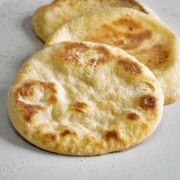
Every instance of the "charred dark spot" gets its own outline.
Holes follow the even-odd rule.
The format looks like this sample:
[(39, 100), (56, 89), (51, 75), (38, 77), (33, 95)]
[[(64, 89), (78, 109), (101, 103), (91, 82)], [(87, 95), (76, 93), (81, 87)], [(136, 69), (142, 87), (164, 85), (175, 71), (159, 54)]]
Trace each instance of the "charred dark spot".
[(112, 139), (119, 140), (120, 138), (118, 132), (114, 130), (110, 130), (112, 131), (107, 131), (105, 136), (107, 140)]
[(140, 107), (146, 110), (151, 109), (155, 109), (156, 107), (156, 98), (154, 96), (150, 95), (145, 95), (141, 97), (140, 102)]

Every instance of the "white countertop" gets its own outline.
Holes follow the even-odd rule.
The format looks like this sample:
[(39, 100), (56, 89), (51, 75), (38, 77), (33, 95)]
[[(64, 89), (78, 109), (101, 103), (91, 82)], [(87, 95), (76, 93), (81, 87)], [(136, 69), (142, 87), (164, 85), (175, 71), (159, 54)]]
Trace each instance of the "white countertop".
[[(35, 147), (24, 141), (13, 129), (9, 120), (6, 107), (7, 93), (9, 87), (16, 73), (25, 61), (38, 50), (42, 48), (43, 44), (36, 38), (31, 29), (31, 16), (34, 10), (41, 5), (50, 1), (44, 0), (0, 0), (0, 180), (50, 180), (90, 180), (94, 179), (99, 180), (144, 180), (180, 180), (180, 101), (174, 104), (165, 107), (164, 114), (161, 124), (153, 135), (146, 141), (142, 144), (125, 152), (109, 154), (103, 156), (87, 158), (67, 157), (46, 152)], [(143, 2), (150, 6), (160, 17), (166, 23), (177, 33), (180, 35), (180, 1), (176, 0), (143, 0)]]

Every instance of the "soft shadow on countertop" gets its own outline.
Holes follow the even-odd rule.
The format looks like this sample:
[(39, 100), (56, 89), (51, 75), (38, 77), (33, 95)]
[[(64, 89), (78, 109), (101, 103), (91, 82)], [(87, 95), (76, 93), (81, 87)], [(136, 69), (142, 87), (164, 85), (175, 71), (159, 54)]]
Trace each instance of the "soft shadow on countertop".
[(37, 37), (33, 30), (32, 25), (32, 18), (33, 17), (29, 16), (25, 18), (22, 23), (22, 27), (24, 31), (24, 32), (27, 36), (29, 40), (33, 43), (37, 50), (39, 50), (43, 48), (44, 47), (44, 43)]
[[(45, 154), (49, 154), (49, 153), (43, 150), (41, 150), (27, 142), (16, 132), (12, 125), (7, 112), (7, 98), (8, 90), (10, 86), (9, 80), (7, 80), (7, 83), (1, 84), (0, 89), (0, 139), (2, 144), (4, 140), (14, 145), (36, 152)], [(26, 35), (27, 36), (26, 40), (31, 42), (34, 47), (35, 51), (37, 51), (43, 48), (43, 43), (37, 38), (32, 29), (31, 21), (31, 17), (27, 17), (22, 21), (22, 25), (21, 27), (23, 31)], [(12, 65), (15, 70), (21, 68), (19, 67), (23, 65), (18, 63), (21, 61), (17, 61), (17, 63)], [(29, 56), (28, 51), (27, 53), (27, 57), (24, 57), (24, 54), (22, 54), (22, 61), (20, 62), (24, 62)], [(11, 81), (15, 78), (13, 76), (9, 75), (10, 77), (10, 81)], [(21, 57), (16, 57), (15, 56), (13, 60), (16, 61), (16, 58), (18, 59)], [(8, 76), (7, 74), (1, 74), (5, 77)]]

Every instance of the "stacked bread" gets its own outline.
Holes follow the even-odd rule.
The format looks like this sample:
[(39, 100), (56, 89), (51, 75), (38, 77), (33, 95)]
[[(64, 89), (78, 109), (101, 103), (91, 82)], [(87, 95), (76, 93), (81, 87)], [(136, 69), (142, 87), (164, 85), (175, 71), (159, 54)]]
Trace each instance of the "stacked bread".
[(60, 154), (80, 156), (90, 156), (99, 155), (112, 152), (125, 150), (140, 143), (149, 137), (156, 129), (162, 117), (164, 103), (165, 104), (173, 103), (180, 98), (180, 77), (179, 68), (180, 64), (179, 39), (166, 25), (162, 23), (152, 10), (135, 0), (56, 0), (50, 4), (39, 8), (35, 13), (33, 17), (33, 28), (38, 37), (45, 42), (45, 48), (36, 54), (25, 63), (17, 75), (9, 92), (8, 105), (9, 114), (12, 122), (16, 130), (27, 140), (31, 143), (43, 149)]

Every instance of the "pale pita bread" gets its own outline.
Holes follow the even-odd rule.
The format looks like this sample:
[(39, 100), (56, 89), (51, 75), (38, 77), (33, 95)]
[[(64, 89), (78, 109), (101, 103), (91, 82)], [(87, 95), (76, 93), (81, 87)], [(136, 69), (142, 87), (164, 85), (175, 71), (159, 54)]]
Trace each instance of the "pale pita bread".
[(62, 41), (81, 40), (105, 43), (106, 44), (122, 48), (132, 55), (136, 57), (140, 61), (150, 68), (156, 76), (160, 81), (162, 86), (165, 98), (165, 104), (171, 103), (175, 101), (180, 98), (180, 75), (179, 71), (180, 63), (180, 50), (179, 41), (175, 34), (159, 21), (152, 17), (138, 11), (132, 9), (124, 8), (108, 8), (90, 12), (83, 16), (74, 19), (61, 27), (51, 36), (47, 42), (47, 44), (53, 44)]
[(95, 43), (79, 42), (60, 43), (47, 48), (34, 55), (31, 59), (27, 61), (18, 74), (9, 92), (8, 105), (8, 109), (10, 117), (15, 128), (23, 137), (33, 144), (43, 149), (57, 153), (69, 155), (83, 156), (88, 155), (90, 156), (103, 154), (116, 151), (124, 150), (141, 142), (151, 135), (156, 128), (161, 119), (163, 107), (163, 95), (159, 83), (150, 70), (127, 53), (120, 49)]
[(73, 18), (93, 9), (97, 8), (108, 7), (127, 7), (136, 9), (145, 13), (151, 14), (155, 16), (153, 12), (142, 4), (135, 0), (55, 0), (50, 4), (40, 7), (34, 14), (32, 24), (33, 24), (33, 28), (38, 37), (44, 41), (51, 35), (62, 25)]

